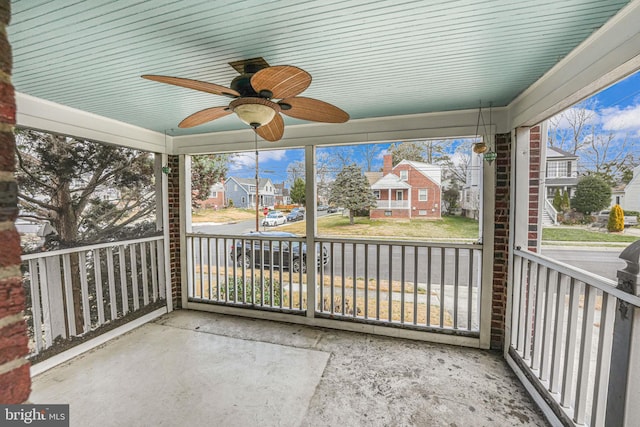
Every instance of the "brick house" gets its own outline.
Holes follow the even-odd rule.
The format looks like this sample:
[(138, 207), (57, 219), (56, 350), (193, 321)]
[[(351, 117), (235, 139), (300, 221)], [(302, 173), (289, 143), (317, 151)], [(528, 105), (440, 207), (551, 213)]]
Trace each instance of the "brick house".
[(373, 192), (377, 199), (377, 207), (370, 212), (370, 218), (387, 218), (436, 219), (441, 217), (441, 168), (436, 165), (406, 160), (402, 161), (393, 168), (392, 163), (392, 156), (388, 153), (384, 158), (382, 173), (371, 173), (367, 174)]

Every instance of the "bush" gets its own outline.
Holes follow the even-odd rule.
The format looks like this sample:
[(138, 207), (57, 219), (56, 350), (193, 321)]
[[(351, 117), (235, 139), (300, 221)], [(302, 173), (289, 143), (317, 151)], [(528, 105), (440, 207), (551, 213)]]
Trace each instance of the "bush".
[(624, 214), (622, 208), (617, 203), (611, 210), (609, 216), (607, 227), (608, 232), (619, 232), (624, 230)]
[(578, 211), (588, 215), (604, 209), (609, 206), (611, 199), (611, 188), (607, 182), (602, 177), (595, 175), (588, 175), (581, 178), (577, 184), (574, 198), (571, 202), (571, 206)]
[(568, 191), (564, 191), (563, 194), (562, 202), (561, 207), (562, 211), (567, 211), (571, 208), (570, 203), (570, 201)]

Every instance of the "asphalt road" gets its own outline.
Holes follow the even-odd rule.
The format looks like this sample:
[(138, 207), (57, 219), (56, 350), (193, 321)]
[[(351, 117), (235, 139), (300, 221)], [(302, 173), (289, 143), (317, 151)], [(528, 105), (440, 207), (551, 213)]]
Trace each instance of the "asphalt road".
[[(578, 247), (547, 247), (542, 248), (542, 254), (561, 262), (580, 268), (616, 281), (617, 270), (625, 267), (626, 263), (618, 258), (624, 247), (608, 248)], [(332, 267), (335, 275), (341, 276), (343, 271), (342, 260), (344, 255), (344, 274), (349, 277), (364, 277), (364, 250), (362, 246), (358, 247), (355, 260), (355, 273), (353, 268), (354, 264), (353, 250), (350, 245), (345, 245), (343, 254), (343, 248), (338, 244), (334, 244), (334, 249), (331, 257), (334, 261), (323, 268), (324, 274), (330, 274)], [(255, 219), (232, 224), (218, 225), (207, 224), (203, 225), (194, 224), (193, 229), (195, 233), (237, 235), (255, 230)], [(379, 274), (381, 279), (389, 279), (389, 261), (391, 261), (393, 280), (400, 280), (402, 276), (401, 264), (402, 254), (398, 248), (389, 258), (388, 250), (383, 247), (380, 251), (380, 269)], [(404, 273), (406, 281), (413, 281), (415, 268), (413, 248), (407, 248), (404, 255), (405, 263), (405, 269)], [(453, 277), (455, 258), (453, 250), (448, 250), (445, 254), (445, 282), (449, 284)], [(441, 260), (439, 250), (432, 250), (432, 283), (440, 283), (440, 272)], [(459, 262), (459, 280), (468, 281), (468, 251), (460, 251)], [(376, 252), (374, 246), (370, 246), (368, 264), (369, 277), (373, 278), (378, 273), (376, 267)], [(423, 262), (419, 261), (418, 265), (419, 282), (426, 281), (427, 269)], [(278, 227), (261, 228), (261, 230), (277, 230)], [(424, 257), (425, 253), (420, 252), (419, 257)], [(321, 211), (320, 215), (327, 214)]]

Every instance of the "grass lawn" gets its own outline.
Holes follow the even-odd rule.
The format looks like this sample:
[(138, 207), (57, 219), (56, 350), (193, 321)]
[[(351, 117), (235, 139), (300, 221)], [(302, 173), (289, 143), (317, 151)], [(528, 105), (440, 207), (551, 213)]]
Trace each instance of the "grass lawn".
[(586, 242), (622, 242), (624, 243), (633, 242), (640, 239), (640, 237), (638, 236), (619, 234), (603, 232), (591, 231), (580, 228), (543, 228), (542, 239), (544, 241), (563, 241)]
[[(474, 240), (478, 239), (479, 234), (477, 221), (467, 218), (454, 216), (450, 217), (444, 217), (439, 220), (373, 220), (362, 217), (357, 217), (353, 225), (349, 224), (349, 218), (341, 215), (329, 215), (318, 218), (317, 226), (319, 235), (332, 236), (367, 237), (398, 238), (411, 240), (434, 239), (467, 239)], [(295, 222), (278, 228), (282, 231), (286, 231), (301, 235), (305, 235), (305, 222)]]
[(255, 210), (247, 209), (242, 209), (229, 207), (216, 210), (212, 209), (203, 209), (195, 210), (192, 214), (192, 222), (195, 223), (208, 222), (223, 223), (246, 220), (255, 218)]

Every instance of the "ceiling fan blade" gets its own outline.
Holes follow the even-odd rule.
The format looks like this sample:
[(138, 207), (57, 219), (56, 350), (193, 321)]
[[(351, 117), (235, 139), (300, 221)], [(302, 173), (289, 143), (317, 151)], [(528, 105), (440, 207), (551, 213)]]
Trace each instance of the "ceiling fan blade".
[(183, 78), (157, 75), (142, 75), (141, 77), (146, 79), (178, 86), (201, 91), (218, 95), (235, 98), (241, 95), (233, 89), (211, 83), (195, 80)]
[(343, 123), (349, 120), (349, 114), (334, 105), (318, 100), (312, 98), (298, 97), (284, 99), (278, 104), (287, 104), (292, 107), (289, 109), (282, 108), (282, 113), (295, 118), (312, 121), (331, 123)]
[(261, 70), (255, 73), (251, 79), (251, 85), (256, 92), (259, 93), (264, 90), (269, 90), (272, 94), (272, 98), (282, 99), (295, 96), (299, 94), (309, 87), (312, 79), (310, 74), (300, 68), (293, 66), (273, 66)]
[(218, 107), (213, 107), (201, 110), (189, 116), (180, 122), (179, 127), (182, 128), (188, 128), (200, 125), (205, 123), (230, 114), (233, 112), (226, 106), (220, 106)]
[(260, 137), (268, 141), (274, 142), (279, 140), (282, 138), (284, 130), (284, 122), (280, 114), (276, 114), (272, 120), (268, 124), (258, 127), (255, 131)]

